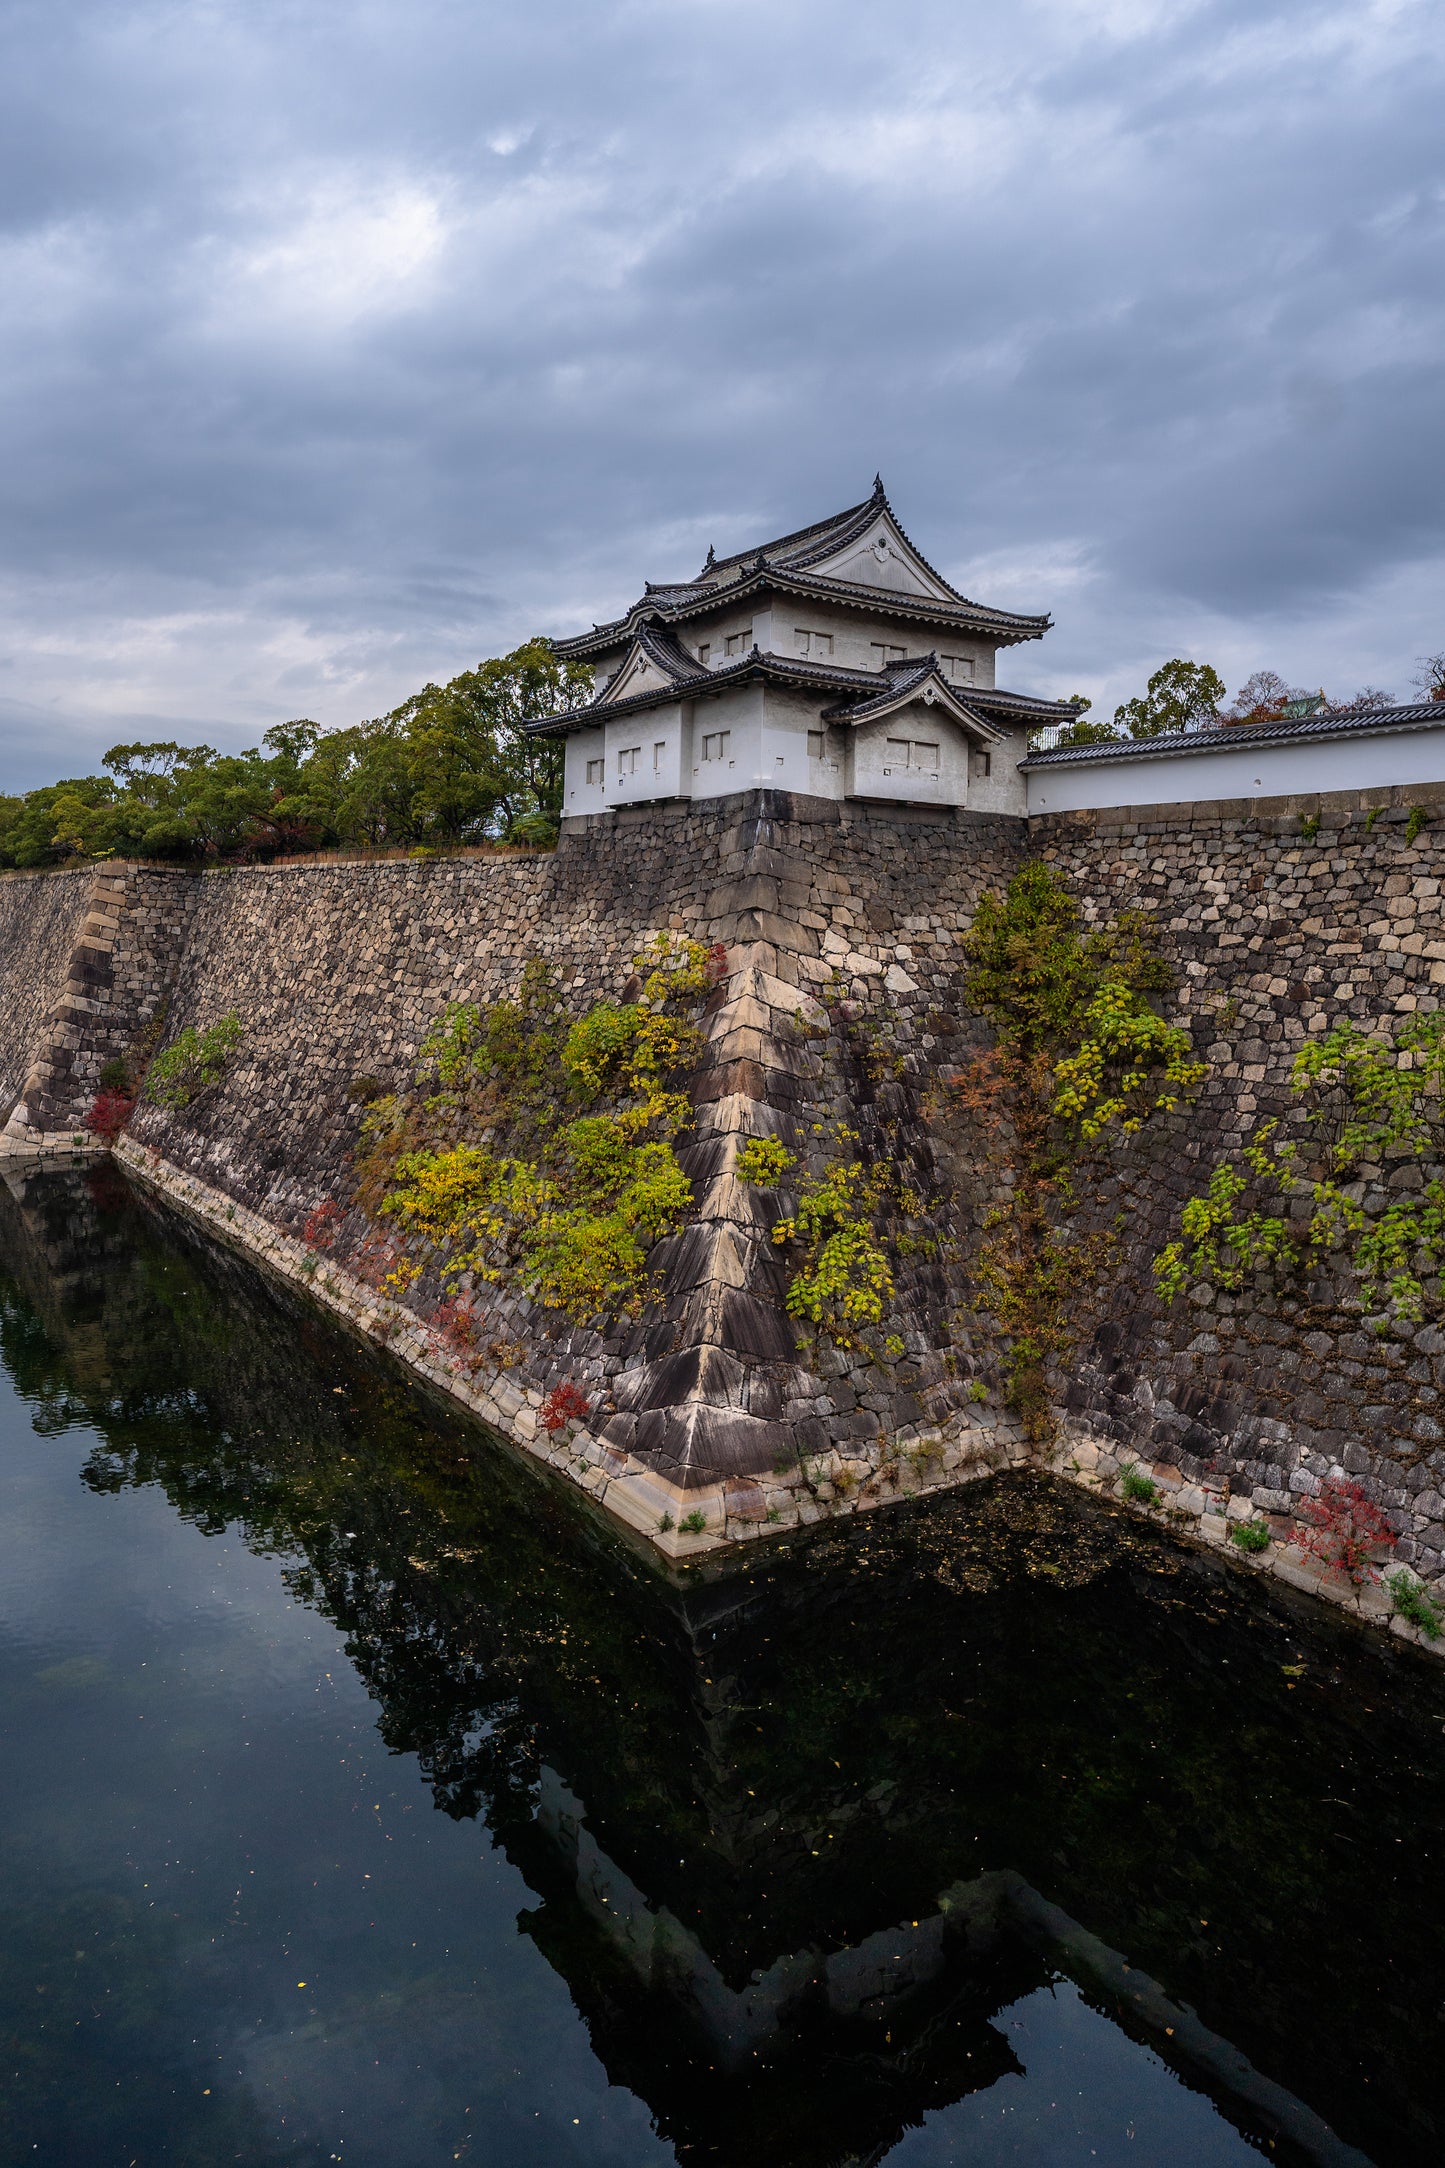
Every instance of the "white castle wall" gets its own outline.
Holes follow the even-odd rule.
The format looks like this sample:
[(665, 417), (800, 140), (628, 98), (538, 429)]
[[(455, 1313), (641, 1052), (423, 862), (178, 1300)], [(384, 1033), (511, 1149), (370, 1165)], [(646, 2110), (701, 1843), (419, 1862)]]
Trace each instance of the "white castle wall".
[(1025, 769), (1029, 815), (1142, 806), (1296, 797), (1355, 790), (1371, 791), (1445, 781), (1445, 702), (1439, 722), (1363, 731), (1357, 726), (1335, 738), (1324, 734), (1268, 745), (1230, 745), (1227, 732), (1190, 739), (1144, 742), (1117, 757), (1039, 763)]

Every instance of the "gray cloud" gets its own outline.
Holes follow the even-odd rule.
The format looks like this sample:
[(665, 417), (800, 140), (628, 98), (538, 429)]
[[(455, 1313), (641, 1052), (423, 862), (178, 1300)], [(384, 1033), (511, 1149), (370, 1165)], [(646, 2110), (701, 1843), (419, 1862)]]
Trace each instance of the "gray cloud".
[(898, 510), (927, 553), (991, 600), (1054, 610), (1058, 630), (1010, 661), (1013, 682), (1118, 699), (1170, 652), (1208, 653), (1233, 683), (1261, 662), (1314, 682), (1405, 684), (1416, 652), (1440, 644), (1445, 495), (1441, 493), (1445, 29), (1430, 5), (1033, 0), (1007, 11), (934, 0), (637, 0), (625, 5), (299, 0), (8, 8), (0, 107), (0, 726), (9, 788), (93, 764), (113, 739), (155, 730), (236, 745), (289, 713), (348, 722), (537, 628), (572, 629), (702, 556), (850, 502), (881, 464)]

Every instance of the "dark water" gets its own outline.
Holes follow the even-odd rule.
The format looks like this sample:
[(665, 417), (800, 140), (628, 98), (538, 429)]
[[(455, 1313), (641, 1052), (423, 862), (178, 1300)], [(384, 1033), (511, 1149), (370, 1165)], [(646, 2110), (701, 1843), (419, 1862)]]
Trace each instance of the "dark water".
[(1413, 1651), (1375, 1642), (1038, 1481), (1007, 1482), (916, 1513), (893, 1511), (739, 1571), (669, 1585), (586, 1512), (295, 1300), (142, 1201), (112, 1171), (0, 1185), (0, 2162), (84, 2168), (347, 2162), (352, 2168), (709, 2162), (721, 2168), (1283, 2161), (1435, 2162), (1445, 2120), (1445, 1674)]

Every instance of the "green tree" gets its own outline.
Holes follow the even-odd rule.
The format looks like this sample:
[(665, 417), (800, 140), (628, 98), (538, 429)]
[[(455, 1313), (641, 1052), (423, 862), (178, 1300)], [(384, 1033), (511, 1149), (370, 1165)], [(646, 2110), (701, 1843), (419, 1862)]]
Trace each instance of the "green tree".
[(112, 777), (70, 778), (0, 802), (0, 865), (34, 867), (63, 863), (69, 859), (110, 855), (127, 847), (135, 823), (134, 810), (124, 803)]
[(1185, 730), (1189, 725), (1216, 714), (1226, 691), (1223, 681), (1210, 666), (1176, 658), (1162, 665), (1149, 679), (1146, 692), (1118, 706), (1113, 720), (1118, 730), (1135, 739), (1148, 739)]
[(294, 808), (343, 843), (443, 845), (495, 836), (506, 841), (539, 841), (555, 836), (562, 803), (563, 742), (527, 735), (526, 723), (567, 710), (587, 699), (593, 682), (590, 667), (561, 661), (545, 639), (535, 638), (505, 656), (484, 662), (443, 685), (428, 684), (384, 717), (322, 737), (302, 773)]
[(113, 746), (104, 758), (105, 775), (67, 780), (0, 801), (0, 865), (39, 866), (120, 855), (198, 859), (264, 857), (333, 842), (379, 845), (450, 844), (492, 837), (529, 843), (554, 839), (562, 806), (562, 741), (529, 737), (524, 725), (585, 701), (593, 683), (589, 667), (561, 661), (545, 639), (536, 638), (441, 685), (428, 684), (385, 717), (325, 734), (306, 718), (275, 725), (257, 747), (232, 755), (170, 741), (141, 741)]
[(406, 738), (401, 728), (385, 718), (329, 732), (321, 740), (300, 781), (297, 796), (298, 811), (330, 839), (362, 845), (402, 845), (419, 839), (414, 811), (415, 777)]
[(411, 744), (418, 783), (413, 807), (422, 827), (442, 841), (481, 833), (513, 840), (523, 828), (555, 830), (562, 807), (563, 741), (529, 736), (524, 724), (577, 706), (591, 692), (591, 668), (560, 660), (546, 639), (534, 638), (506, 656), (488, 661), (441, 686), (427, 685), (389, 719), (402, 725)]

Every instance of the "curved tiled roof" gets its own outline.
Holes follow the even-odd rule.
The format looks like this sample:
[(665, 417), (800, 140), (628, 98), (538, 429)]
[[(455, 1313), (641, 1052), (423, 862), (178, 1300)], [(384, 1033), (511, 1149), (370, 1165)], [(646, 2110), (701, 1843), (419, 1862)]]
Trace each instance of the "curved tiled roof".
[(666, 629), (643, 624), (635, 636), (635, 643), (652, 662), (669, 673), (676, 682), (710, 676), (708, 668), (686, 651)]
[(880, 477), (876, 475), (873, 492), (859, 504), (786, 535), (719, 559), (711, 552), (698, 577), (700, 583), (760, 558), (777, 559), (804, 558), (829, 554), (862, 528), (886, 502)]
[(1225, 750), (1245, 750), (1285, 743), (1324, 742), (1382, 731), (1445, 728), (1445, 701), (1426, 701), (1351, 712), (1335, 711), (1307, 717), (1255, 723), (1231, 723), (1149, 739), (1112, 741), (1086, 746), (1064, 746), (1030, 754), (1023, 765), (1029, 769), (1103, 761), (1175, 758)]
[(973, 701), (964, 699), (958, 688), (944, 679), (936, 652), (922, 657), (886, 665), (881, 674), (887, 683), (863, 699), (839, 702), (821, 710), (821, 720), (858, 724), (889, 713), (906, 704), (931, 685), (935, 690), (927, 697), (938, 700), (959, 720), (967, 720), (993, 739), (999, 735), (997, 726), (976, 710)]
[(591, 632), (556, 640), (552, 644), (559, 655), (581, 658), (613, 649), (633, 636), (642, 624), (658, 620), (678, 625), (716, 610), (723, 599), (730, 604), (767, 591), (869, 611), (876, 615), (959, 631), (980, 632), (1000, 646), (1041, 637), (1053, 621), (1047, 616), (1011, 612), (962, 599), (952, 602), (815, 576), (765, 563), (747, 572), (735, 587), (721, 591), (693, 587), (649, 590), (624, 617), (595, 626)]
[[(769, 589), (807, 599), (865, 608), (882, 615), (982, 633), (999, 645), (1040, 637), (1050, 624), (1049, 616), (1010, 612), (980, 604), (958, 594), (917, 549), (890, 505), (878, 477), (872, 495), (845, 511), (759, 546), (717, 560), (711, 553), (696, 580), (646, 584), (644, 594), (623, 616), (552, 644), (560, 655), (582, 658), (604, 652), (632, 636), (643, 623), (659, 619), (678, 623)], [(933, 598), (815, 574), (814, 568), (862, 534), (880, 512), (886, 512), (904, 543), (945, 593)]]
[[(533, 736), (563, 736), (599, 726), (615, 716), (639, 713), (671, 701), (684, 692), (703, 697), (757, 677), (836, 696), (827, 713), (837, 720), (865, 720), (864, 712), (893, 703), (900, 678), (916, 676), (919, 687), (937, 668), (936, 654), (906, 658), (878, 672), (773, 655), (754, 647), (747, 656), (715, 669), (700, 665), (653, 628), (644, 628), (636, 638), (652, 658), (669, 669), (671, 683), (610, 701), (604, 696), (580, 707), (522, 725)], [(978, 712), (984, 720), (1037, 726), (1072, 718), (1077, 711), (1070, 705), (1001, 690), (952, 687), (940, 680), (958, 703)]]

